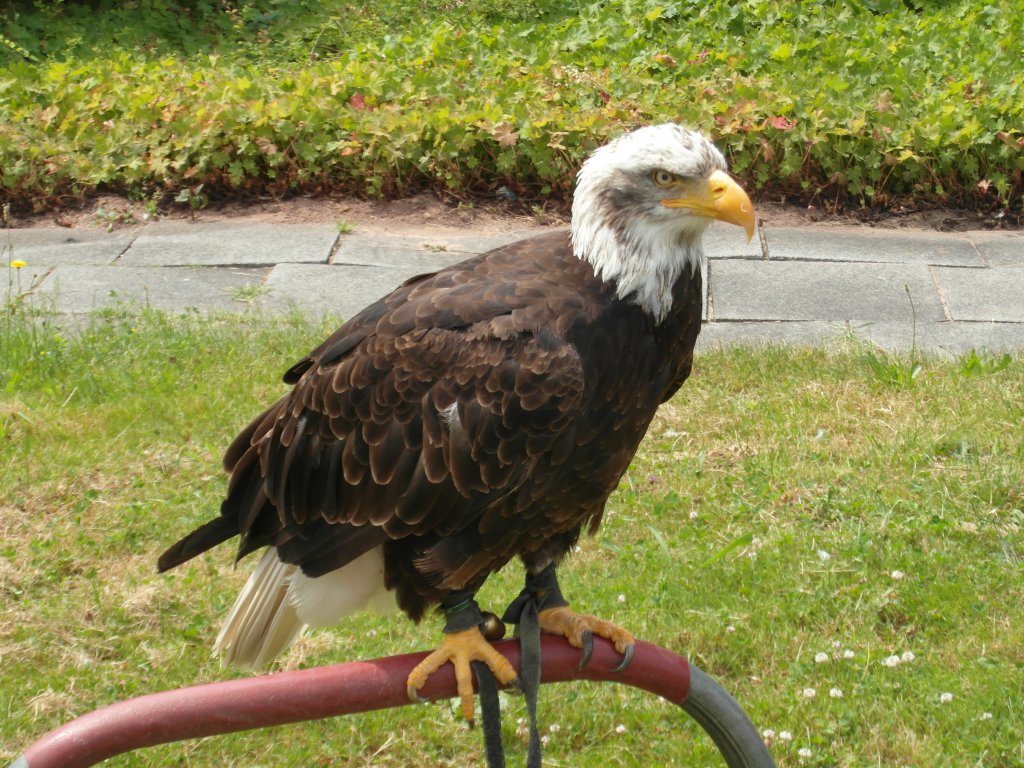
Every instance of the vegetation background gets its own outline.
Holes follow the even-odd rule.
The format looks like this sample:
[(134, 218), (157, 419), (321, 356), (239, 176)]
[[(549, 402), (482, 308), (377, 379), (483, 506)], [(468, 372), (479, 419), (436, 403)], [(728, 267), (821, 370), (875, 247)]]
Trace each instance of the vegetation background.
[(22, 0), (0, 6), (0, 199), (22, 209), (45, 208), (102, 189), (144, 199), (328, 193), (392, 197), (428, 187), (450, 196), (492, 195), (500, 186), (526, 200), (569, 196), (576, 168), (587, 151), (628, 126), (662, 120), (681, 120), (712, 133), (747, 186), (765, 195), (827, 207), (954, 205), (1019, 214), (1024, 173), (1024, 2), (878, 0), (777, 2), (773, 0), (499, 0), (348, 3), (344, 0), (91, 0)]
[[(566, 198), (584, 153), (629, 125), (678, 118), (711, 132), (740, 176), (762, 196), (830, 207), (969, 206), (1011, 218), (1022, 213), (1024, 2), (855, 2), (502, 0), (347, 3), (316, 0), (19, 2), (0, 5), (0, 200), (20, 211), (52, 209), (98, 192), (117, 192), (150, 205), (295, 194), (397, 196), (428, 188), (453, 199), (492, 198), (501, 187), (524, 201)], [(614, 500), (606, 524), (566, 568), (564, 589), (578, 607), (617, 619), (643, 637), (687, 654), (726, 685), (763, 729), (780, 766), (1024, 766), (1024, 474), (1024, 359), (975, 352), (955, 360), (885, 355), (843, 336), (825, 350), (732, 350), (699, 356), (694, 379), (663, 409)], [(133, 308), (94, 315), (72, 329), (13, 294), (11, 269), (0, 340), (0, 761), (10, 760), (34, 737), (75, 715), (128, 696), (232, 676), (208, 656), (217, 625), (247, 573), (220, 550), (164, 577), (153, 573), (158, 551), (215, 510), (224, 489), (218, 455), (257, 406), (282, 392), (278, 376), (333, 325), (293, 319), (171, 317)], [(443, 704), (146, 750), (113, 765), (305, 765), (446, 766), (480, 760), (480, 743)], [(541, 706), (549, 765), (718, 765), (714, 748), (673, 706), (619, 688), (582, 685), (545, 689)], [(437, 625), (363, 618), (307, 636), (282, 663), (294, 667), (403, 652), (436, 644)], [(519, 590), (520, 574), (511, 567), (488, 582), (483, 602), (501, 607)], [(505, 739), (520, 744), (521, 701), (507, 701)]]

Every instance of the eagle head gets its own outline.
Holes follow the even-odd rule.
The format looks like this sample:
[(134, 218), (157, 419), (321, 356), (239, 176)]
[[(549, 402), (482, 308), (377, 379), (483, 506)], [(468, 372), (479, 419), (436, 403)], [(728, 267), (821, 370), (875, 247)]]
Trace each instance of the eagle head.
[(618, 298), (637, 302), (660, 322), (671, 308), (672, 287), (687, 265), (693, 272), (703, 261), (702, 234), (714, 219), (743, 226), (749, 239), (754, 234), (755, 220), (753, 205), (741, 187), (726, 173), (726, 162), (720, 151), (702, 134), (673, 123), (639, 128), (596, 150), (586, 161), (579, 172), (572, 210), (572, 239), (575, 256), (590, 262), (600, 279), (615, 282)]

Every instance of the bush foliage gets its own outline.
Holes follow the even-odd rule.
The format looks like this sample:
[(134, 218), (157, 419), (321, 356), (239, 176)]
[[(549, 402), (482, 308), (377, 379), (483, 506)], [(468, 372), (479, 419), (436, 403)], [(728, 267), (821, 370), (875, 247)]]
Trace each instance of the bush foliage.
[(314, 1), (254, 0), (239, 7), (203, 0), (177, 6), (162, 0), (41, 4), (0, 11), (0, 200), (37, 208), (102, 189), (149, 197), (199, 188), (212, 195), (320, 193), (397, 196), (428, 187), (461, 195), (492, 191), (503, 185), (527, 198), (568, 195), (576, 169), (588, 150), (629, 126), (676, 119), (708, 130), (730, 158), (735, 173), (760, 192), (823, 205), (891, 206), (905, 203), (1020, 208), (1024, 179), (1024, 83), (1019, 56), (1024, 35), (1024, 0), (1002, 3), (871, 0), (855, 3), (664, 0), (479, 2), (426, 0), (415, 9), (387, 0), (360, 7)]

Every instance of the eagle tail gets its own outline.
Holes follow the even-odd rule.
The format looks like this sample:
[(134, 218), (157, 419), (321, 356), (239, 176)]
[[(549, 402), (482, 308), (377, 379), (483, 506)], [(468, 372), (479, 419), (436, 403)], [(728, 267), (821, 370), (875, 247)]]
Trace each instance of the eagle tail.
[(167, 549), (158, 559), (158, 571), (162, 573), (189, 560), (238, 534), (238, 523), (222, 516), (212, 520), (190, 533)]
[(369, 550), (340, 568), (318, 577), (305, 576), (296, 565), (282, 563), (275, 547), (268, 547), (233, 606), (217, 639), (213, 652), (222, 654), (224, 663), (247, 668), (264, 667), (290, 646), (306, 627), (329, 625), (364, 608), (384, 615), (397, 609), (394, 593), (385, 587), (382, 547)]
[(300, 619), (289, 596), (290, 581), (299, 568), (279, 561), (275, 547), (268, 547), (234, 604), (216, 640), (213, 653), (221, 654), (223, 663), (250, 669), (264, 667), (292, 644), (305, 628), (306, 624)]

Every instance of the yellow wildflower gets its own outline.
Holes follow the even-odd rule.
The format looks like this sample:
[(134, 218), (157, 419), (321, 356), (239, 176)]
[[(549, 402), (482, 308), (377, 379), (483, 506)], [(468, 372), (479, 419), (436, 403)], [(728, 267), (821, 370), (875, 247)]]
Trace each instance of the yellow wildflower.
[(26, 262), (22, 260), (15, 260), (10, 262), (10, 267), (17, 269), (24, 268), (22, 267), (28, 266)]

